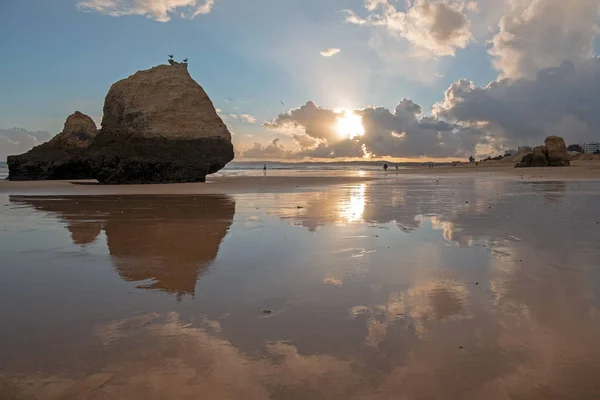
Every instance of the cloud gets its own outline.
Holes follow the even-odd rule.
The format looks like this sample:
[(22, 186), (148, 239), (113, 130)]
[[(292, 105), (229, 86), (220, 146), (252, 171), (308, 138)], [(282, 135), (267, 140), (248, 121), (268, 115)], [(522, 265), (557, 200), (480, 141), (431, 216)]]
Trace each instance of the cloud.
[(235, 114), (229, 114), (228, 117), (232, 119), (237, 120), (238, 118), (239, 117)]
[(521, 0), (510, 2), (512, 9), (499, 21), (499, 29), (492, 39), (492, 46), (489, 52), (493, 59), (493, 64), (501, 73), (501, 77), (518, 78), (525, 77), (534, 78), (537, 71), (544, 68), (558, 66), (565, 60), (579, 62), (592, 57), (594, 39), (598, 32), (598, 15), (600, 7), (600, 0)]
[(434, 106), (434, 115), (462, 124), (484, 127), (486, 131), (500, 140), (510, 144), (541, 144), (546, 136), (556, 134), (564, 137), (568, 143), (576, 143), (582, 141), (598, 140), (600, 124), (600, 60), (596, 58), (577, 63), (565, 62), (559, 67), (549, 68), (539, 71), (533, 80), (520, 79), (516, 80), (505, 79), (491, 83), (485, 87), (477, 87), (471, 82), (465, 79), (457, 81), (446, 91), (444, 100)]
[(242, 158), (253, 159), (276, 159), (293, 158), (293, 153), (289, 150), (287, 150), (284, 146), (279, 143), (280, 139), (277, 138), (272, 140), (272, 142), (265, 146), (264, 146), (259, 143), (254, 143), (253, 147), (243, 152)]
[[(422, 107), (408, 99), (403, 99), (393, 111), (382, 107), (369, 107), (361, 109), (350, 110), (351, 115), (359, 116), (365, 134), (356, 136), (352, 139), (341, 137), (338, 127), (338, 120), (345, 118), (347, 111), (343, 112), (319, 107), (313, 102), (308, 102), (303, 106), (280, 115), (272, 121), (264, 123), (265, 127), (279, 132), (292, 131), (291, 135), (301, 150), (293, 153), (293, 157), (336, 158), (399, 157), (405, 158), (418, 157), (446, 157), (463, 158), (473, 153), (477, 144), (488, 143), (487, 135), (477, 128), (453, 124), (432, 117), (422, 116)], [(292, 151), (286, 150), (289, 157)]]
[(253, 116), (248, 114), (243, 114), (239, 116), (241, 117), (240, 118), (245, 121), (251, 123), (257, 123), (257, 119)]
[(337, 54), (341, 51), (339, 48), (327, 48), (320, 52), (321, 55), (325, 57), (329, 57), (333, 56)]
[(44, 131), (31, 132), (20, 128), (14, 128), (10, 129), (0, 129), (0, 160), (5, 161), (8, 156), (21, 154), (28, 151), (35, 146), (39, 145), (49, 140), (53, 135)]
[(365, 0), (365, 6), (370, 15), (363, 19), (350, 10), (346, 11), (346, 22), (358, 25), (374, 27), (384, 29), (393, 37), (406, 39), (412, 44), (415, 50), (423, 56), (431, 57), (436, 56), (449, 56), (454, 55), (457, 48), (465, 48), (471, 39), (471, 24), (464, 14), (465, 6), (464, 2), (456, 1), (428, 0), (413, 0), (408, 2), (406, 11), (400, 11), (388, 0)]
[(115, 17), (131, 15), (140, 15), (161, 22), (168, 22), (171, 18), (171, 14), (179, 14), (184, 18), (188, 18), (192, 19), (198, 15), (210, 13), (214, 4), (214, 0), (206, 0), (202, 2), (198, 0), (85, 0), (77, 3), (76, 7), (79, 11), (90, 12), (96, 12)]

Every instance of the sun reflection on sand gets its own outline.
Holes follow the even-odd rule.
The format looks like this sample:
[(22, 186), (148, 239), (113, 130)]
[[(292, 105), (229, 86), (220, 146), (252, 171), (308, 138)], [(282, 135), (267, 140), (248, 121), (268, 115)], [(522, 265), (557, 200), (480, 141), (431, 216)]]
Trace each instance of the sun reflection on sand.
[(352, 188), (349, 193), (350, 197), (348, 202), (344, 201), (341, 202), (340, 213), (340, 218), (348, 222), (354, 222), (362, 220), (364, 212), (365, 206), (365, 197), (366, 185), (362, 184)]

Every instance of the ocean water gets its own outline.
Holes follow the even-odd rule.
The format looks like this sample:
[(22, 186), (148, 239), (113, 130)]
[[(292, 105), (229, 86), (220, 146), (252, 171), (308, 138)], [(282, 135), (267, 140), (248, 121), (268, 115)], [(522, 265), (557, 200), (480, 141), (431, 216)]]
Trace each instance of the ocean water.
[[(244, 175), (246, 172), (251, 173), (257, 171), (261, 171), (266, 164), (267, 170), (286, 171), (374, 171), (382, 169), (384, 162), (369, 162), (347, 163), (281, 163), (277, 162), (273, 163), (241, 163), (233, 162), (228, 165), (216, 174), (225, 176), (234, 175)], [(6, 163), (0, 162), (0, 180), (5, 179), (8, 175), (8, 168)], [(390, 170), (395, 170), (395, 163), (388, 163)], [(397, 166), (400, 169), (411, 168), (406, 164)]]
[[(329, 170), (334, 171), (338, 170), (357, 171), (381, 170), (386, 162), (382, 161), (380, 162), (342, 162), (320, 163), (313, 162), (307, 163), (291, 163), (269, 162), (254, 162), (250, 163), (238, 162), (232, 162), (225, 166), (224, 171), (234, 170), (262, 170), (266, 164), (268, 170), (296, 170), (301, 171), (305, 170), (310, 171)], [(398, 168), (406, 168), (410, 166), (421, 165), (416, 163), (409, 164), (399, 164)], [(387, 163), (390, 169), (394, 169), (397, 164), (388, 162)]]

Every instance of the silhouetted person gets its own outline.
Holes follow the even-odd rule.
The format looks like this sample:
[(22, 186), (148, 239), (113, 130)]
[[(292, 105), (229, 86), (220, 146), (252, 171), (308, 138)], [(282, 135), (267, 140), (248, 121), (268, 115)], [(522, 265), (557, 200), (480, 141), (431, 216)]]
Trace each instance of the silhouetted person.
[(266, 177), (267, 171), (267, 169), (266, 164), (264, 164), (263, 169), (263, 173)]
[(384, 170), (387, 170), (388, 168), (388, 166), (386, 162), (383, 167)]
[(399, 168), (399, 166), (397, 163), (395, 166), (396, 170), (400, 169)]

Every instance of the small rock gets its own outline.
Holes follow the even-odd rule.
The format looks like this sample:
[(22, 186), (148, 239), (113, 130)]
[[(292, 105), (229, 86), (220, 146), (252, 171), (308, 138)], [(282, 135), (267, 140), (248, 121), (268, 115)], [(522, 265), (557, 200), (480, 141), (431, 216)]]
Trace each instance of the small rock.
[(475, 282), (475, 285), (479, 285), (479, 283), (477, 282)]
[(262, 313), (265, 314), (271, 314), (272, 312), (273, 311), (269, 309), (266, 309), (262, 310)]
[(301, 209), (305, 207), (299, 206), (297, 206), (297, 209)]
[(463, 349), (465, 348), (461, 345), (459, 345), (458, 347), (459, 349)]

